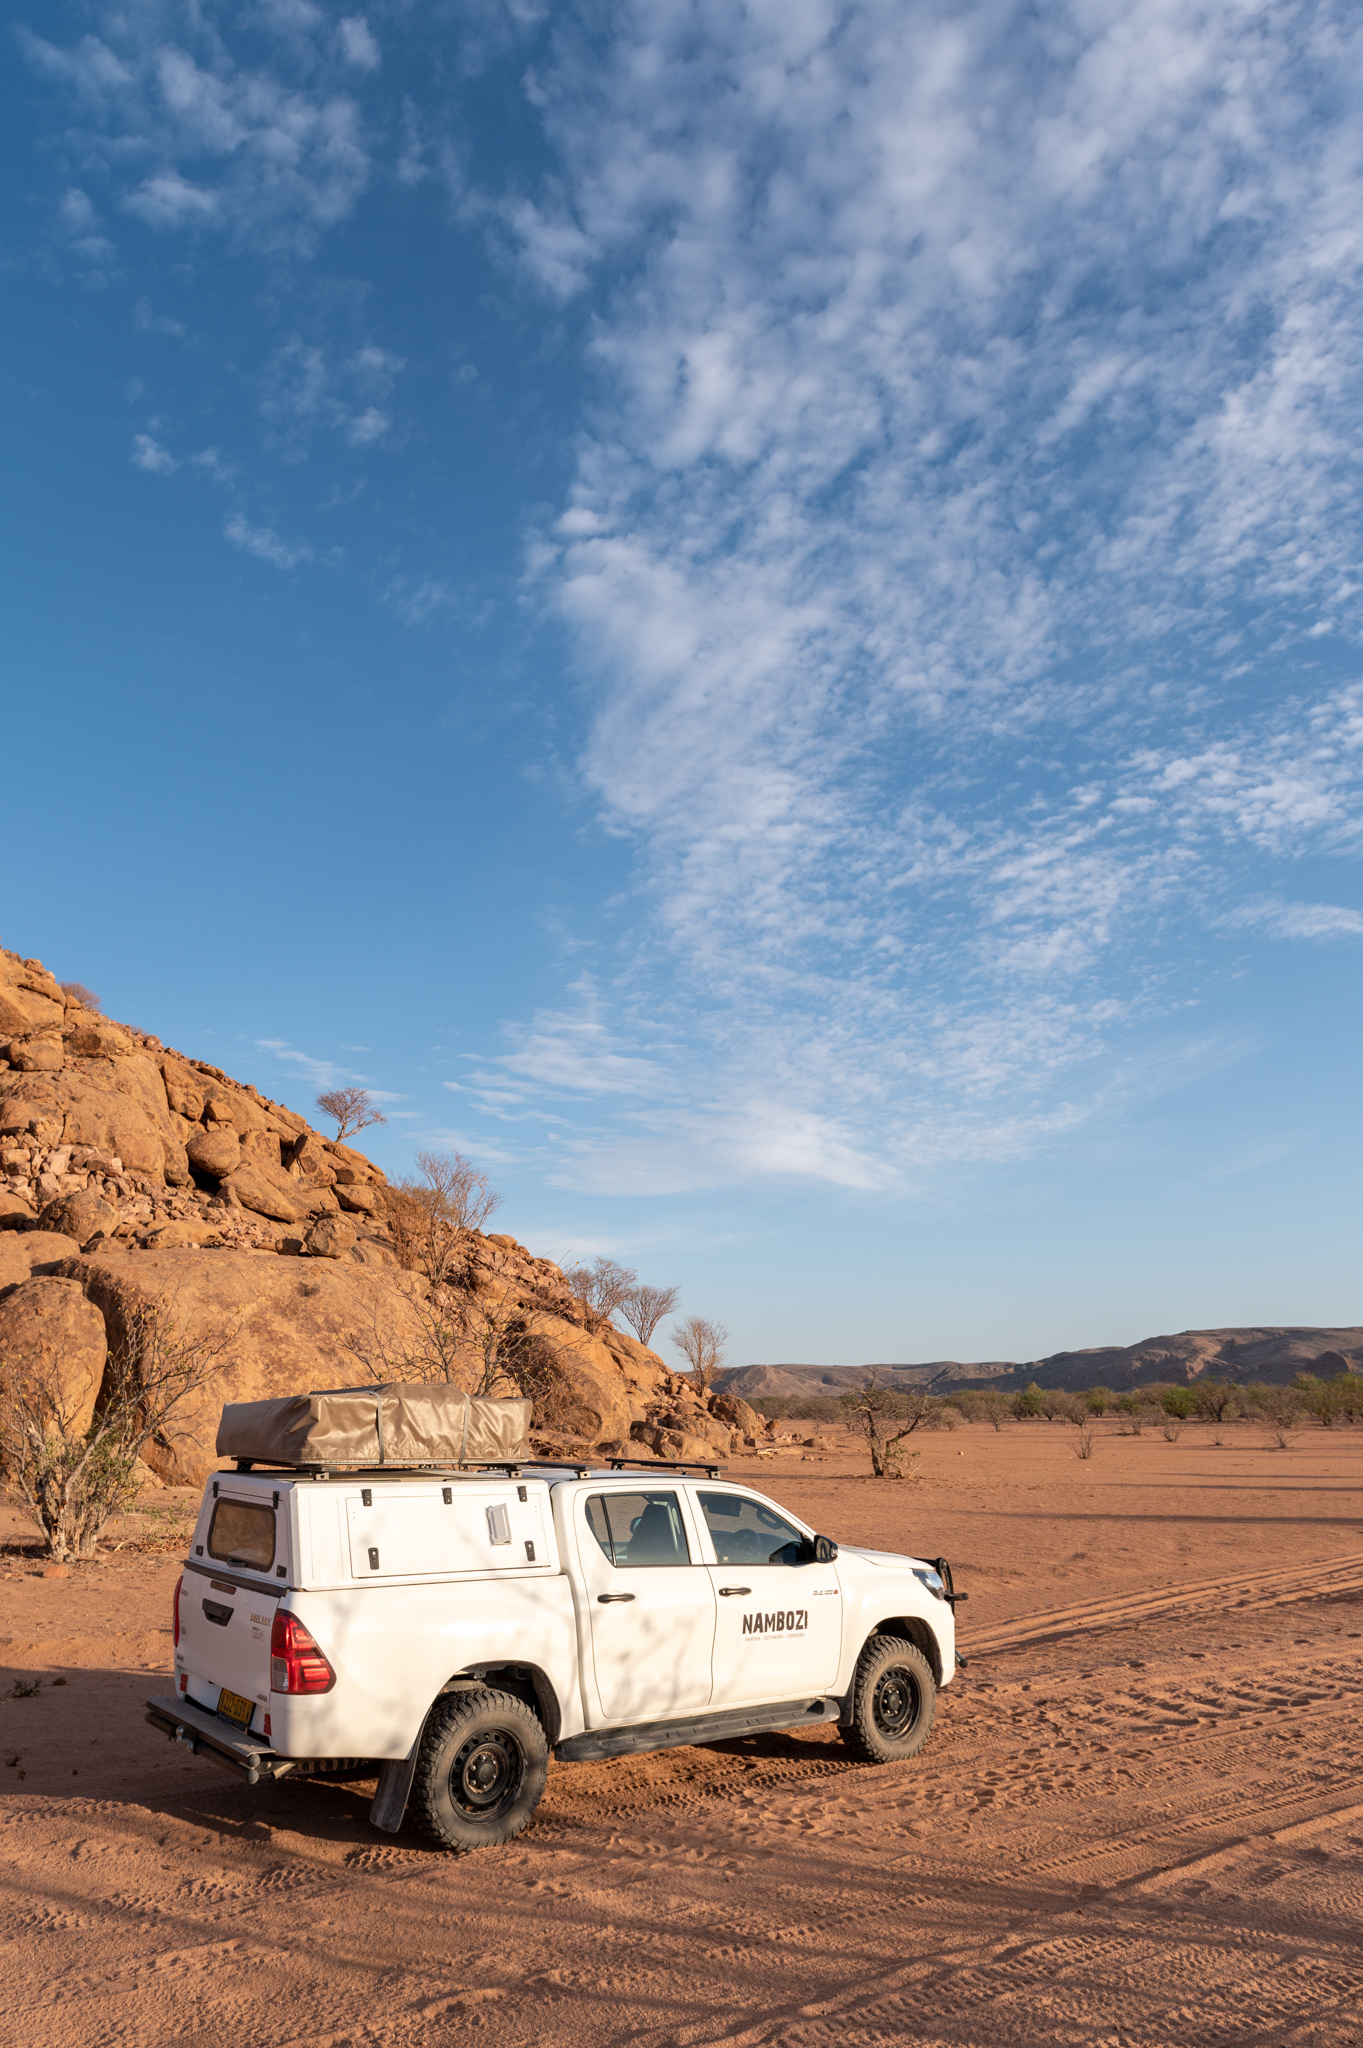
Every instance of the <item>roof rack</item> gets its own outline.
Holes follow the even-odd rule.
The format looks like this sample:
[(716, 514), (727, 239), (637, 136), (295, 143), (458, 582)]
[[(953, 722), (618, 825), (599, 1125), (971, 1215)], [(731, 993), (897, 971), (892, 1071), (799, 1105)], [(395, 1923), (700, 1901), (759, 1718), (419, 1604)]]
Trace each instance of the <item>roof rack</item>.
[(599, 1459), (580, 1461), (555, 1461), (533, 1458), (526, 1459), (525, 1464), (542, 1469), (570, 1469), (585, 1477), (588, 1472), (601, 1470), (622, 1471), (628, 1469), (653, 1470), (679, 1472), (698, 1471), (716, 1479), (726, 1467), (716, 1462), (691, 1460), (664, 1460), (618, 1456), (605, 1456)]
[(461, 1473), (496, 1472), (515, 1478), (530, 1458), (488, 1461), (468, 1461), (462, 1465), (449, 1462), (400, 1462), (343, 1464), (331, 1462), (293, 1463), (237, 1457), (234, 1470), (241, 1475), (257, 1471), (267, 1476), (285, 1473), (294, 1473), (314, 1478), (371, 1476), (457, 1476)]
[(663, 1460), (610, 1455), (597, 1459), (555, 1460), (531, 1455), (516, 1459), (455, 1463), (315, 1464), (287, 1464), (241, 1457), (234, 1460), (237, 1474), (248, 1474), (257, 1470), (264, 1476), (292, 1473), (316, 1480), (364, 1477), (453, 1477), (493, 1472), (511, 1478), (519, 1477), (524, 1469), (566, 1471), (582, 1478), (599, 1471), (651, 1470), (673, 1472), (701, 1472), (710, 1478), (718, 1478), (727, 1467), (715, 1461)]

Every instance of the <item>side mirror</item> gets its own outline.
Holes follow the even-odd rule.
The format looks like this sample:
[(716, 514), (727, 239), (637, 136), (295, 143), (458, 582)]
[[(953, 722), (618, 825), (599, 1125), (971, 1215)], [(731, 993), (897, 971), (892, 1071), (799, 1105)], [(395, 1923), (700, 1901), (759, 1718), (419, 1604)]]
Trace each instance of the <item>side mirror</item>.
[(824, 1535), (815, 1535), (812, 1545), (812, 1561), (823, 1563), (835, 1561), (838, 1556), (838, 1545), (834, 1540)]

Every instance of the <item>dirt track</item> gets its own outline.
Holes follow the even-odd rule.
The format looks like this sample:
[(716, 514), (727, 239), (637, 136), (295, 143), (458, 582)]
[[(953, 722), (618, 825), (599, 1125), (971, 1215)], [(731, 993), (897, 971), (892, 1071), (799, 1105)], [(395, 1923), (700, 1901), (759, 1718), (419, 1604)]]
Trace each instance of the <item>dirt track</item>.
[(1034, 1425), (929, 1439), (916, 1485), (896, 1488), (853, 1477), (845, 1453), (817, 1463), (777, 1459), (746, 1475), (835, 1536), (950, 1556), (973, 1601), (961, 1614), (969, 1667), (944, 1695), (930, 1748), (914, 1765), (857, 1768), (826, 1730), (599, 1765), (555, 1765), (536, 1827), (511, 1849), (457, 1861), (367, 1827), (367, 1786), (280, 1785), (251, 1792), (165, 1745), (141, 1724), (140, 1700), (167, 1667), (174, 1556), (117, 1555), (49, 1581), (12, 1558), (0, 1591), (8, 1672), (43, 1677), (39, 1694), (0, 1705), (5, 1896), (0, 2039), (28, 2044), (394, 2044), (463, 2040), (860, 2048), (895, 2041), (1007, 2048), (1066, 2043), (1159, 2048), (1218, 2042), (1356, 2048), (1363, 2039), (1363, 1661), (1363, 1477), (1357, 1433), (1304, 1431), (1287, 1451), (1268, 1450), (1263, 1429), (1185, 1430), (1181, 1440), (1104, 1438), (1090, 1463), (1072, 1457), (1073, 1431)]

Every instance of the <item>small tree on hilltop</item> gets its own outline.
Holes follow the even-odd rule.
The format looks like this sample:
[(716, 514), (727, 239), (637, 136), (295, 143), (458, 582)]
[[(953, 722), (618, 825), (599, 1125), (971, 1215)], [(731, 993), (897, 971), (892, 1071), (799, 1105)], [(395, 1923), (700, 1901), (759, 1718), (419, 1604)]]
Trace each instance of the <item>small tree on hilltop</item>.
[(591, 1265), (579, 1264), (564, 1269), (564, 1278), (568, 1285), (582, 1300), (587, 1312), (587, 1327), (592, 1334), (598, 1332), (616, 1311), (626, 1303), (638, 1285), (637, 1272), (600, 1255)]
[(848, 1416), (848, 1428), (866, 1438), (871, 1457), (874, 1477), (903, 1478), (903, 1465), (917, 1463), (917, 1453), (907, 1454), (901, 1447), (916, 1430), (952, 1426), (942, 1412), (941, 1402), (920, 1387), (902, 1392), (881, 1384), (877, 1372), (871, 1371), (856, 1390), (842, 1397), (841, 1403)]
[(417, 1155), (419, 1177), (400, 1180), (389, 1188), (385, 1207), (400, 1262), (409, 1269), (421, 1271), (434, 1287), (446, 1285), (460, 1260), (464, 1233), (481, 1229), (502, 1202), (502, 1196), (492, 1187), (486, 1174), (461, 1154), (424, 1151)]
[(675, 1310), (679, 1290), (675, 1287), (665, 1288), (641, 1284), (634, 1287), (620, 1304), (622, 1313), (642, 1344), (648, 1346), (659, 1323)]
[(369, 1091), (361, 1087), (353, 1086), (322, 1091), (316, 1098), (316, 1106), (337, 1123), (336, 1143), (340, 1143), (368, 1126), (386, 1124), (387, 1119), (375, 1105)]
[(174, 1303), (162, 1301), (134, 1311), (107, 1360), (97, 1413), (87, 1426), (80, 1427), (79, 1406), (68, 1385), (60, 1356), (37, 1364), (0, 1358), (0, 1457), (11, 1485), (37, 1522), (48, 1554), (57, 1561), (91, 1556), (103, 1527), (138, 1494), (137, 1463), (148, 1442), (165, 1439), (169, 1419), (187, 1398), (223, 1369), (231, 1332), (194, 1337), (174, 1318)]
[(102, 999), (85, 985), (77, 981), (67, 981), (59, 984), (62, 991), (70, 1002), (97, 1014), (102, 1012)]
[(671, 1341), (685, 1359), (693, 1388), (703, 1396), (708, 1393), (726, 1360), (727, 1329), (720, 1323), (693, 1315), (684, 1320), (673, 1334)]

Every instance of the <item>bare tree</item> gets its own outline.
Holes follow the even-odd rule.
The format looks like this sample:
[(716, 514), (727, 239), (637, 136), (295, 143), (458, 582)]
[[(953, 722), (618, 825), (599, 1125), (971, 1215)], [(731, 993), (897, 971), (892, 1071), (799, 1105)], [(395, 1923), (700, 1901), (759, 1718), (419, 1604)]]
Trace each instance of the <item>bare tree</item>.
[(337, 1122), (336, 1142), (341, 1142), (367, 1127), (386, 1123), (387, 1119), (375, 1105), (368, 1090), (357, 1086), (322, 1091), (316, 1098), (316, 1106)]
[(648, 1345), (659, 1323), (674, 1312), (679, 1290), (675, 1287), (668, 1288), (639, 1284), (620, 1303), (622, 1313), (642, 1344)]
[(901, 1392), (881, 1384), (876, 1371), (869, 1372), (859, 1388), (842, 1397), (842, 1404), (849, 1414), (849, 1428), (866, 1438), (870, 1452), (875, 1477), (903, 1478), (903, 1464), (916, 1462), (918, 1454), (908, 1454), (900, 1448), (916, 1430), (948, 1427), (939, 1400), (920, 1387)]
[(435, 1287), (447, 1284), (461, 1256), (463, 1234), (483, 1228), (503, 1199), (491, 1186), (487, 1175), (461, 1154), (424, 1151), (417, 1155), (419, 1178), (396, 1181), (387, 1192), (386, 1207), (399, 1259), (408, 1268), (421, 1271)]
[(686, 1360), (693, 1388), (703, 1396), (710, 1390), (719, 1370), (723, 1369), (726, 1359), (727, 1329), (720, 1323), (692, 1315), (680, 1324), (670, 1340)]
[(393, 1383), (456, 1384), (468, 1390), (468, 1349), (462, 1319), (445, 1290), (437, 1290), (432, 1300), (411, 1303), (413, 1325), (404, 1340), (394, 1343), (383, 1334), (376, 1312), (369, 1332), (350, 1331), (344, 1340), (347, 1348), (360, 1364), (365, 1377), (376, 1384)]
[(138, 1491), (137, 1464), (144, 1447), (156, 1437), (164, 1441), (171, 1416), (188, 1397), (223, 1369), (231, 1332), (193, 1336), (175, 1320), (173, 1300), (154, 1303), (133, 1312), (108, 1360), (95, 1419), (83, 1426), (76, 1402), (64, 1386), (61, 1357), (36, 1365), (0, 1362), (0, 1455), (12, 1486), (37, 1521), (49, 1555), (58, 1560), (89, 1557), (106, 1522), (133, 1499)]
[(102, 1013), (102, 999), (86, 986), (78, 981), (67, 981), (59, 984), (62, 991), (69, 1001), (97, 1014)]
[(578, 1264), (565, 1269), (564, 1277), (571, 1290), (582, 1299), (587, 1311), (587, 1327), (594, 1335), (626, 1303), (638, 1285), (637, 1272), (600, 1255), (591, 1266)]
[(532, 1400), (536, 1426), (580, 1432), (570, 1346), (551, 1340), (542, 1326), (540, 1306), (511, 1285), (478, 1289), (437, 1289), (427, 1303), (415, 1304), (416, 1328), (397, 1346), (386, 1341), (376, 1322), (367, 1336), (352, 1332), (345, 1342), (371, 1382), (450, 1383), (477, 1398), (519, 1396)]

